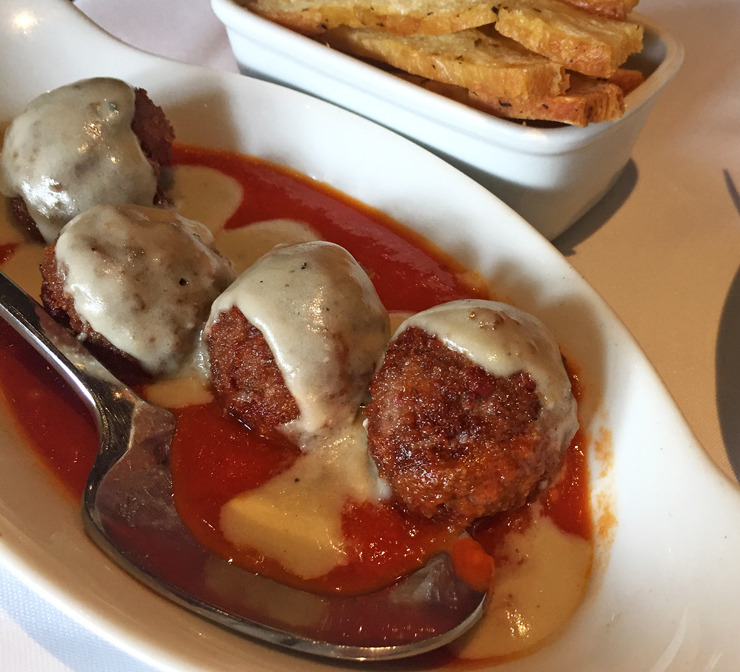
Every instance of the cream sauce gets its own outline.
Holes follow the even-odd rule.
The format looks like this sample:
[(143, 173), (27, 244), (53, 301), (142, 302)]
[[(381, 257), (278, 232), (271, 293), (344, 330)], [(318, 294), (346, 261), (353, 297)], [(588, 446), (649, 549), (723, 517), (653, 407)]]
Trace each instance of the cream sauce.
[(389, 317), (366, 273), (348, 252), (337, 245), (322, 240), (298, 245), (278, 247), (252, 265), (214, 302), (205, 332), (221, 313), (237, 307), (250, 323), (260, 330), (271, 350), (288, 388), (296, 402), (301, 415), (285, 429), (300, 436), (311, 436), (326, 427), (341, 426), (355, 417), (375, 368), (387, 345), (389, 334)]
[(277, 219), (258, 222), (240, 228), (220, 231), (215, 238), (215, 247), (232, 261), (237, 272), (241, 273), (248, 268), (261, 257), (278, 245), (288, 245), (319, 240), (320, 236), (306, 223), (289, 219)]
[(218, 234), (241, 204), (243, 196), (242, 188), (238, 181), (216, 169), (202, 166), (177, 166), (172, 169), (172, 186), (167, 195), (180, 215), (199, 222), (208, 227), (214, 236)]
[(451, 645), (457, 656), (466, 659), (509, 657), (524, 653), (545, 642), (562, 628), (582, 602), (587, 588), (592, 560), (592, 545), (580, 537), (563, 532), (549, 517), (537, 516), (530, 527), (522, 532), (510, 532), (504, 543), (504, 552), (509, 561), (498, 568), (485, 615), (475, 628)]
[(214, 398), (206, 378), (197, 370), (188, 369), (179, 371), (176, 377), (163, 379), (145, 387), (143, 396), (153, 403), (171, 409), (182, 408), (193, 405), (206, 404), (212, 402)]
[(66, 293), (70, 295), (81, 318), (116, 347), (139, 360), (144, 369), (153, 374), (173, 374), (195, 349), (212, 301), (233, 280), (234, 274), (231, 264), (211, 247), (212, 237), (208, 229), (171, 211), (130, 205), (98, 206), (77, 217), (65, 226), (56, 243), (56, 257)]
[(246, 546), (278, 561), (284, 568), (305, 579), (323, 576), (336, 566), (346, 564), (347, 559), (342, 530), (342, 510), (348, 501), (362, 502), (379, 499), (388, 495), (386, 484), (378, 478), (377, 471), (367, 449), (365, 432), (361, 422), (357, 421), (313, 438), (309, 447), (292, 468), (258, 488), (235, 497), (221, 508), (220, 526), (225, 538), (238, 547)]
[(30, 214), (47, 242), (52, 242), (67, 221), (96, 205), (128, 203), (151, 205), (156, 194), (157, 178), (131, 127), (134, 111), (135, 93), (129, 85), (119, 80), (107, 78), (95, 78), (68, 85), (43, 94), (30, 103), (13, 121), (7, 130), (0, 162), (0, 192), (9, 197), (19, 196), (23, 198)]

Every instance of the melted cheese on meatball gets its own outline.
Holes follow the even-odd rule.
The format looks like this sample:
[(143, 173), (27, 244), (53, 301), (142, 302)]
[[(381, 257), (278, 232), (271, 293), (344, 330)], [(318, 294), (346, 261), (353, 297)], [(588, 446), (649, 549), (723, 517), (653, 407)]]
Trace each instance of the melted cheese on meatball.
[(395, 334), (396, 336), (409, 327), (417, 327), (439, 338), (448, 347), (467, 356), (475, 363), (494, 376), (506, 378), (520, 371), (528, 373), (536, 385), (536, 391), (544, 413), (557, 419), (553, 427), (556, 433), (555, 442), (566, 446), (577, 429), (577, 405), (572, 393), (570, 380), (557, 343), (549, 329), (532, 315), (505, 303), (471, 299), (446, 303), (414, 315), (401, 324)]
[(13, 121), (6, 132), (0, 163), (0, 192), (9, 197), (22, 197), (30, 214), (47, 242), (52, 242), (67, 221), (96, 205), (129, 203), (152, 205), (157, 189), (157, 177), (131, 127), (134, 112), (135, 92), (129, 85), (117, 79), (95, 78), (68, 85), (43, 94), (30, 103)]
[(214, 303), (205, 333), (221, 313), (236, 307), (263, 335), (299, 410), (299, 417), (281, 428), (297, 441), (305, 454), (289, 470), (260, 487), (237, 496), (222, 507), (219, 526), (227, 539), (237, 546), (249, 546), (280, 562), (286, 569), (304, 578), (315, 578), (348, 561), (342, 531), (342, 511), (348, 501), (361, 502), (388, 496), (387, 485), (378, 478), (377, 470), (369, 456), (359, 408), (367, 392), (368, 384), (386, 347), (390, 334), (389, 317), (365, 271), (343, 247), (322, 240), (287, 246), (278, 246), (251, 266)]
[(207, 228), (196, 222), (183, 218), (171, 211), (132, 205), (98, 206), (75, 218), (65, 226), (56, 243), (56, 258), (59, 271), (63, 276), (65, 292), (73, 298), (75, 310), (83, 320), (120, 350), (136, 358), (149, 373), (173, 373), (193, 351), (213, 300), (233, 279), (234, 273), (230, 263), (210, 246), (213, 239)]
[(366, 273), (350, 254), (340, 246), (321, 240), (298, 245), (278, 247), (251, 266), (214, 302), (206, 332), (221, 312), (237, 307), (247, 320), (261, 332), (267, 343), (301, 414), (291, 424), (300, 435), (309, 436), (325, 428), (341, 424), (354, 418), (367, 390), (368, 384), (387, 345), (390, 327), (388, 315)]

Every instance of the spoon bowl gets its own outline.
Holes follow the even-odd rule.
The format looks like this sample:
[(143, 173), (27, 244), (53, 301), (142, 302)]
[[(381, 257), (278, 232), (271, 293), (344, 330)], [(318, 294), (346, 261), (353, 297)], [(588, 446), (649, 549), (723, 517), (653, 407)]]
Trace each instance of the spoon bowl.
[(101, 446), (85, 487), (81, 514), (88, 535), (119, 565), (162, 596), (230, 630), (294, 650), (332, 658), (355, 660), (379, 660), (407, 657), (432, 650), (457, 638), (481, 617), (485, 595), (470, 588), (455, 574), (448, 554), (439, 555), (415, 573), (381, 591), (359, 596), (320, 596), (293, 589), (241, 569), (204, 548), (182, 523), (174, 507), (169, 466), (169, 447), (177, 424), (171, 412), (144, 400), (105, 369), (74, 337), (45, 313), (42, 307), (0, 272), (0, 313), (74, 388), (96, 417)]

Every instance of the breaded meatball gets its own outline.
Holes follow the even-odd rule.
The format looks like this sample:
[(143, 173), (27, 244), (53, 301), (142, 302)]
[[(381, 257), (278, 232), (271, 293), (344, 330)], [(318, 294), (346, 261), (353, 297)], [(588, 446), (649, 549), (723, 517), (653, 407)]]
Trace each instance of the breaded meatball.
[(18, 225), (34, 237), (51, 243), (66, 222), (96, 205), (131, 203), (142, 205), (152, 205), (162, 200), (161, 168), (170, 164), (174, 133), (162, 110), (151, 101), (143, 89), (134, 89), (118, 79), (96, 78), (74, 83), (43, 94), (30, 103), (13, 121), (6, 131), (0, 163), (0, 191), (11, 199), (11, 214)]
[(211, 369), (211, 383), (230, 412), (251, 427), (266, 433), (297, 418), (299, 410), (295, 400), (286, 386), (282, 374), (262, 333), (247, 320), (237, 307), (233, 307), (221, 313), (212, 325), (206, 338)]
[(354, 419), (389, 339), (389, 319), (367, 274), (348, 252), (337, 245), (322, 240), (295, 245), (278, 246), (254, 263), (214, 302), (205, 332), (214, 389), (230, 412), (250, 427), (268, 430), (280, 426), (301, 443), (310, 436)]
[(174, 140), (174, 130), (165, 115), (163, 110), (152, 101), (145, 90), (140, 88), (134, 88), (135, 100), (134, 114), (131, 123), (131, 129), (137, 137), (144, 153), (149, 160), (158, 177), (162, 167), (170, 167), (172, 155), (172, 144)]
[(72, 296), (65, 291), (65, 281), (64, 274), (60, 272), (57, 264), (55, 243), (45, 249), (40, 268), (43, 280), (41, 295), (42, 302), (46, 310), (54, 319), (77, 335), (91, 353), (118, 378), (130, 385), (149, 382), (154, 378), (145, 371), (136, 359), (112, 345), (106, 338), (97, 332), (77, 313)]
[(46, 250), (42, 270), (42, 299), (47, 311), (91, 344), (96, 353), (105, 352), (106, 363), (112, 362), (117, 373), (129, 371), (133, 363), (150, 376), (171, 375), (193, 354), (213, 301), (232, 281), (235, 274), (230, 263), (212, 247), (212, 236), (206, 227), (167, 210), (131, 205), (97, 206), (75, 218), (65, 226), (56, 242)]
[(470, 520), (522, 505), (531, 494), (558, 474), (565, 451), (577, 429), (576, 407), (562, 359), (553, 337), (536, 318), (505, 304), (482, 301), (457, 301), (422, 312), (401, 324), (370, 387), (371, 401), (366, 410), (369, 449), (381, 476), (387, 479), (395, 495), (410, 509), (431, 517), (443, 511)]

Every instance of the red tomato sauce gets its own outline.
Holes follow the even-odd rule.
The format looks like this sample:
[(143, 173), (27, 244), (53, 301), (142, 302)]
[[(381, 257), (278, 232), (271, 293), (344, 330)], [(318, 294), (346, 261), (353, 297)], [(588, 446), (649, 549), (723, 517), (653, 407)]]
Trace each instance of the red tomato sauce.
[(98, 435), (94, 420), (84, 405), (67, 384), (41, 357), (35, 350), (4, 321), (0, 319), (0, 394), (31, 445), (64, 488), (75, 500), (79, 501), (98, 449)]
[[(204, 545), (247, 568), (289, 584), (320, 592), (364, 592), (391, 582), (417, 567), (438, 550), (450, 548), (461, 530), (448, 520), (426, 520), (388, 503), (377, 505), (347, 505), (343, 513), (343, 530), (349, 551), (349, 563), (316, 580), (304, 581), (284, 570), (279, 564), (247, 549), (235, 549), (217, 528), (221, 507), (232, 497), (260, 485), (290, 467), (300, 455), (296, 446), (258, 436), (211, 404), (178, 410), (178, 427), (172, 447), (171, 460), (176, 506), (184, 522)], [(291, 218), (305, 221), (325, 239), (346, 247), (367, 271), (387, 309), (414, 312), (451, 300), (488, 296), (482, 285), (470, 284), (471, 273), (454, 260), (389, 217), (299, 173), (257, 159), (226, 152), (176, 145), (173, 154), (173, 164), (213, 167), (238, 181), (243, 190), (243, 202), (225, 226), (235, 228), (266, 219)], [(83, 406), (59, 378), (9, 327), (0, 323), (0, 390), (35, 450), (73, 496), (80, 497), (97, 449), (96, 427)], [(569, 449), (564, 477), (541, 497), (546, 511), (562, 529), (591, 539), (587, 468), (579, 437)], [(470, 530), (480, 543), (456, 549), (456, 563), (462, 570), (468, 556), (471, 575), (481, 576), (480, 547), (495, 558), (496, 540), (511, 526), (526, 524), (527, 506), (514, 512), (478, 521)], [(13, 250), (0, 250), (0, 254), (12, 255)]]
[(445, 521), (432, 521), (399, 509), (392, 504), (348, 504), (343, 513), (342, 527), (349, 561), (321, 578), (310, 580), (300, 579), (285, 570), (276, 562), (249, 548), (237, 548), (224, 538), (219, 526), (221, 508), (235, 496), (259, 486), (291, 466), (300, 455), (299, 449), (286, 442), (267, 440), (221, 412), (215, 404), (176, 409), (178, 428), (171, 450), (171, 466), (176, 506), (180, 516), (199, 541), (215, 552), (250, 570), (300, 588), (322, 593), (361, 593), (385, 586), (423, 564), (435, 552), (448, 548), (462, 528)]
[(243, 188), (242, 204), (226, 224), (227, 229), (238, 228), (254, 222), (279, 218), (291, 218), (306, 222), (325, 239), (345, 247), (366, 270), (387, 310), (420, 311), (441, 303), (462, 298), (485, 297), (485, 289), (472, 287), (462, 279), (467, 269), (414, 232), (402, 226), (390, 217), (351, 198), (324, 184), (312, 180), (295, 171), (270, 165), (256, 158), (225, 152), (207, 151), (200, 148), (175, 145), (173, 152), (173, 162), (178, 165), (194, 165), (211, 167), (235, 179)]

